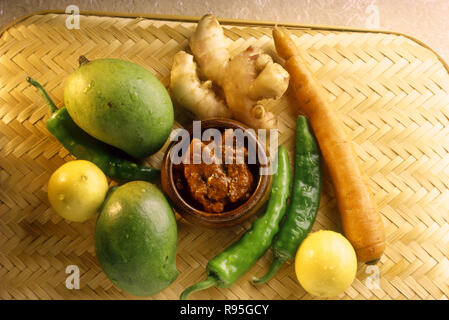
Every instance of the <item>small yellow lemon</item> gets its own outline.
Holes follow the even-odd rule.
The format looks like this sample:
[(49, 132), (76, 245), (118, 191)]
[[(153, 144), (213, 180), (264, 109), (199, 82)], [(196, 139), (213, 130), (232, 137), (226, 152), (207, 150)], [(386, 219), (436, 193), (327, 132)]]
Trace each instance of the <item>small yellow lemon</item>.
[(351, 244), (344, 236), (336, 232), (323, 230), (309, 234), (300, 246), (295, 257), (295, 271), (299, 282), (306, 291), (313, 295), (321, 297), (334, 297), (344, 292), (352, 283), (356, 275), (357, 267), (357, 261), (356, 254)]
[(108, 190), (108, 184), (107, 179), (103, 172), (97, 166), (91, 162), (83, 160), (76, 160), (65, 163), (52, 174), (48, 183), (48, 197), (51, 205), (57, 213), (67, 220), (79, 222), (85, 221), (93, 217), (97, 213), (105, 198)]

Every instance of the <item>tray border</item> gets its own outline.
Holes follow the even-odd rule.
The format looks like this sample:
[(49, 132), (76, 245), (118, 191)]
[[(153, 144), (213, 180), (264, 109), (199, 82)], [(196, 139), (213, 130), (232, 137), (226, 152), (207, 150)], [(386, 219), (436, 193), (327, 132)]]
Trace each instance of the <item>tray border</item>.
[[(402, 36), (412, 41), (429, 50), (435, 55), (449, 74), (449, 66), (443, 58), (432, 48), (422, 41), (412, 36), (400, 32), (378, 29), (368, 29), (351, 27), (318, 25), (308, 24), (303, 24), (291, 22), (282, 22), (266, 20), (252, 20), (225, 18), (217, 18), (220, 23), (228, 25), (263, 26), (269, 27), (280, 26), (297, 29), (332, 31), (348, 32), (371, 33), (376, 33), (389, 34), (398, 36)], [(100, 11), (80, 10), (80, 15), (89, 16), (94, 16), (118, 18), (140, 18), (165, 21), (193, 22), (197, 22), (202, 18), (199, 16), (167, 15), (163, 14), (129, 13)], [(63, 10), (45, 10), (41, 11), (36, 11), (18, 18), (8, 24), (0, 30), (0, 37), (10, 28), (32, 16), (36, 15), (55, 14), (68, 14)]]

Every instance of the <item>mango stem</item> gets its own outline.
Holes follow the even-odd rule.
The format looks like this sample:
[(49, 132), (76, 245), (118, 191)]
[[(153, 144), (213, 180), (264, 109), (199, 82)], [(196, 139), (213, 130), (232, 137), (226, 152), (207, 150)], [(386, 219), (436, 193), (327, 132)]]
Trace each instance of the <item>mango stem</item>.
[(85, 65), (86, 64), (90, 62), (85, 56), (81, 55), (78, 60), (79, 66)]

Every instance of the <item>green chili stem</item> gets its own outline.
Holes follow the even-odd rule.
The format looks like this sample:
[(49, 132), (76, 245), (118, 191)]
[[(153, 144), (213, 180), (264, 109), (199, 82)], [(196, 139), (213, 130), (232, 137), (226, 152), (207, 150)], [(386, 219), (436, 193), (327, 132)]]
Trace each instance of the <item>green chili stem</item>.
[(269, 270), (263, 277), (254, 279), (253, 282), (253, 283), (258, 284), (264, 283), (272, 278), (277, 272), (286, 260), (278, 258), (274, 257), (276, 258), (274, 258)]
[(30, 77), (27, 77), (27, 81), (32, 85), (37, 88), (37, 89), (47, 104), (52, 114), (59, 110), (50, 97), (40, 83), (39, 83)]
[(189, 295), (194, 292), (206, 289), (213, 286), (217, 284), (217, 280), (216, 278), (212, 276), (208, 276), (205, 281), (200, 282), (189, 287), (185, 290), (182, 293), (180, 297), (181, 300), (186, 300), (188, 295)]

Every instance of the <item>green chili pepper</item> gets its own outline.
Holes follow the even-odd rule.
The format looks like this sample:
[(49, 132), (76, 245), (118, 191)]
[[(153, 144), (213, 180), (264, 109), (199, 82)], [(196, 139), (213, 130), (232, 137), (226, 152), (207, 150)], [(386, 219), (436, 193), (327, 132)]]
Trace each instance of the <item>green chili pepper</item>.
[(285, 220), (272, 246), (274, 258), (271, 266), (267, 274), (261, 278), (254, 280), (254, 283), (263, 283), (272, 278), (283, 264), (287, 261), (294, 258), (299, 246), (310, 231), (315, 220), (319, 206), (321, 193), (321, 184), (322, 176), (320, 163), (321, 159), (318, 145), (310, 130), (307, 119), (303, 116), (299, 116), (297, 120), (296, 137), (296, 149), (295, 170), (291, 197), (289, 207), (286, 214)]
[(250, 269), (259, 258), (268, 250), (275, 235), (279, 229), (279, 224), (285, 213), (290, 186), (291, 175), (289, 164), (288, 154), (284, 146), (281, 146), (278, 151), (278, 167), (274, 176), (269, 200), (265, 214), (254, 221), (252, 227), (237, 241), (210, 261), (206, 267), (207, 277), (204, 281), (193, 285), (185, 290), (181, 295), (181, 299), (186, 299), (189, 294), (196, 291), (205, 289), (215, 285), (224, 288), (231, 286), (234, 282)]
[(132, 180), (137, 180), (152, 181), (160, 176), (160, 171), (156, 169), (141, 165), (134, 162), (123, 152), (90, 136), (75, 124), (65, 107), (58, 109), (42, 86), (32, 78), (28, 77), (27, 80), (30, 84), (36, 87), (50, 109), (51, 117), (47, 120), (46, 125), (47, 129), (59, 140), (66, 149), (78, 159), (91, 161), (95, 164), (108, 176), (115, 179), (127, 181)]

